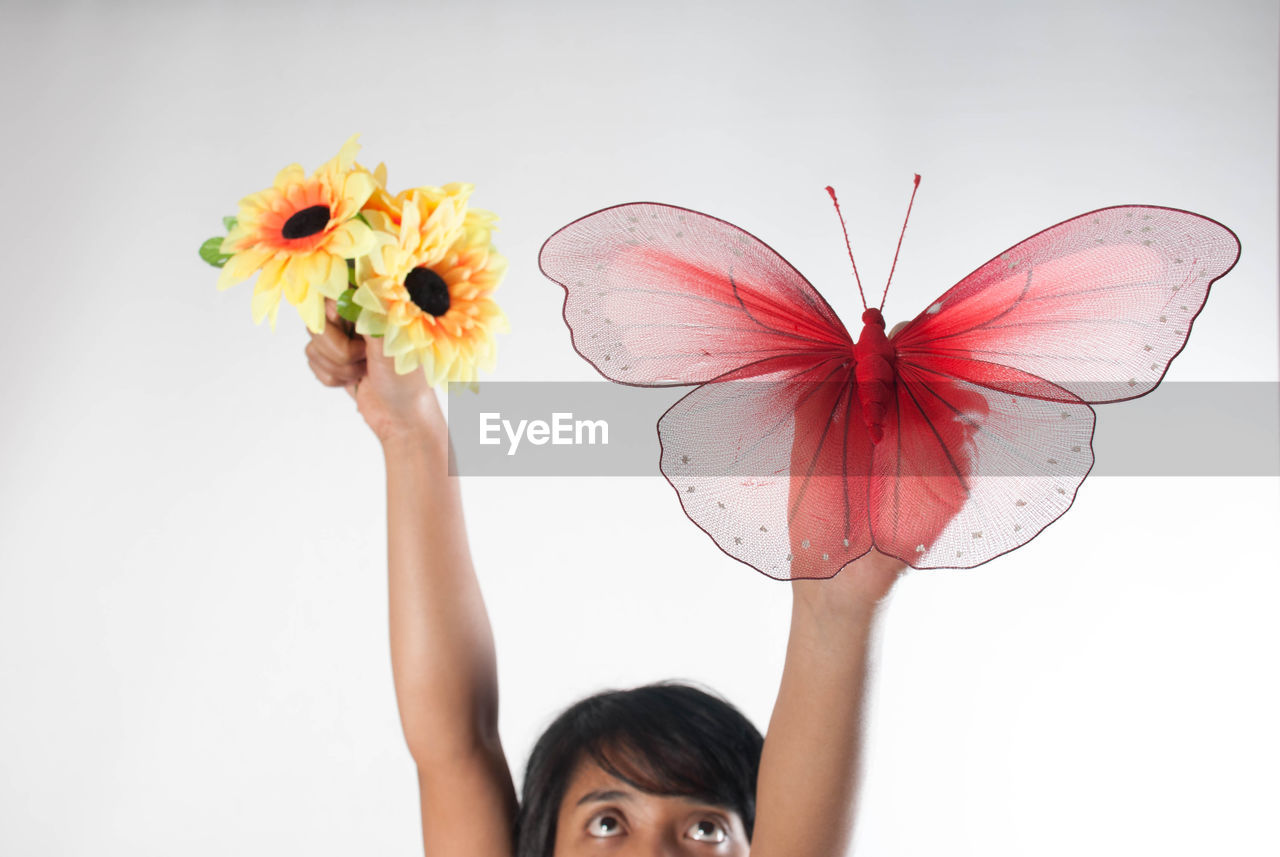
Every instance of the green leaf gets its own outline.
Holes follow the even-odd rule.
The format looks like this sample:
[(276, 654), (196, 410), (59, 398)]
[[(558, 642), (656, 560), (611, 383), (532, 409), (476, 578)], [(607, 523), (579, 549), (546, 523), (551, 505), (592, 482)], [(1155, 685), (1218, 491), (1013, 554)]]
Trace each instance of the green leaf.
[(348, 288), (337, 298), (336, 305), (338, 313), (343, 319), (351, 322), (355, 322), (359, 319), (361, 308), (353, 302), (355, 292), (355, 288)]
[(224, 216), (222, 219), (225, 227), (228, 232), (236, 226), (237, 222), (237, 217), (233, 216)]
[(372, 225), (363, 214), (362, 212), (356, 212), (355, 218), (366, 225), (372, 228)]
[(200, 257), (206, 262), (211, 265), (218, 268), (222, 268), (233, 254), (227, 254), (222, 252), (221, 247), (224, 237), (218, 236), (206, 240), (201, 246), (199, 250)]

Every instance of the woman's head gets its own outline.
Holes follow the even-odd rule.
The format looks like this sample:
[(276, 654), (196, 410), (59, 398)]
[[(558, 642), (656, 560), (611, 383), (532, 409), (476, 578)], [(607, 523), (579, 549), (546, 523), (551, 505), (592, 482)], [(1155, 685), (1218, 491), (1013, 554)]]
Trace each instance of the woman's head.
[[(580, 701), (561, 714), (538, 740), (528, 763), (517, 825), (517, 857), (547, 857), (574, 852), (575, 845), (601, 844), (599, 839), (630, 839), (637, 843), (653, 837), (676, 837), (688, 845), (688, 853), (744, 854), (754, 824), (756, 777), (764, 738), (733, 705), (694, 687), (666, 682), (625, 691), (605, 692)], [(716, 841), (739, 839), (739, 849)]]

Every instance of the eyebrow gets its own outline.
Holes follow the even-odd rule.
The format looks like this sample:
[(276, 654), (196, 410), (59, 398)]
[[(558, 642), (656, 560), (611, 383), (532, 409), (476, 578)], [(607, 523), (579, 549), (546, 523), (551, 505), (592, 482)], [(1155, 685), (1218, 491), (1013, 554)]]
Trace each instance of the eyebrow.
[(618, 800), (629, 800), (633, 796), (628, 792), (616, 790), (596, 790), (587, 793), (575, 804), (579, 806), (589, 802), (602, 802)]

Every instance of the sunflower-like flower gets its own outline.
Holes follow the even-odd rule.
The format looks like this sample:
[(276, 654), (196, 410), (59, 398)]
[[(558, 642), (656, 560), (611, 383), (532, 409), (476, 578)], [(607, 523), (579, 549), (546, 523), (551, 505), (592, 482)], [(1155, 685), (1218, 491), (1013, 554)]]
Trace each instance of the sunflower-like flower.
[[(471, 185), (448, 185), (443, 188), (418, 188), (403, 195), (397, 240), (390, 239), (357, 264), (358, 287), (353, 300), (362, 309), (356, 328), (359, 333), (383, 337), (384, 355), (394, 358), (397, 372), (404, 374), (420, 366), (432, 384), (454, 381), (475, 384), (478, 369), (492, 370), (496, 354), (494, 334), (507, 331), (507, 320), (491, 296), (506, 270), (506, 261), (494, 248), (490, 237), (497, 218), (491, 212), (464, 207)], [(390, 214), (378, 210), (366, 212), (375, 228), (395, 235)], [(445, 235), (449, 240), (438, 244), (436, 239)], [(434, 228), (429, 226), (433, 218), (439, 219)], [(416, 239), (417, 250), (409, 249)]]
[[(429, 213), (448, 200), (465, 210), (467, 201), (474, 188), (472, 184), (453, 182), (440, 187), (426, 186), (407, 189), (393, 195), (387, 190), (387, 172), (385, 164), (381, 163), (371, 172), (366, 170), (375, 182), (375, 187), (363, 208), (363, 213), (367, 216), (372, 212), (378, 212), (385, 215), (397, 228), (401, 224), (405, 205), (412, 199), (419, 210), (422, 224), (426, 224)], [(357, 163), (356, 169), (365, 169)]]
[(355, 217), (375, 189), (375, 179), (366, 171), (353, 168), (359, 146), (354, 135), (342, 147), (339, 153), (307, 179), (301, 166), (295, 163), (278, 172), (272, 187), (241, 199), (236, 223), (222, 244), (222, 252), (230, 254), (217, 283), (220, 290), (236, 284), (260, 269), (251, 306), (255, 323), (269, 317), (274, 330), (281, 295), (297, 307), (308, 328), (319, 334), (325, 327), (325, 297), (337, 299), (348, 285), (347, 261), (368, 253), (377, 243), (372, 229)]
[(363, 207), (365, 214), (375, 211), (387, 215), (394, 224), (400, 223), (403, 198), (407, 192), (393, 196), (387, 189), (387, 169), (385, 163), (380, 163), (373, 171), (369, 171), (357, 163), (356, 168), (369, 174), (374, 181), (374, 189)]

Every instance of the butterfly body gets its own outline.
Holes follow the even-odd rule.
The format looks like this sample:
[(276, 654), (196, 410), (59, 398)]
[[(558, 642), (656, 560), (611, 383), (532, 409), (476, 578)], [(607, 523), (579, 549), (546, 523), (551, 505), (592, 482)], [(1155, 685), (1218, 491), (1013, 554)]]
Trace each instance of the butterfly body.
[(872, 442), (879, 443), (884, 435), (884, 419), (894, 394), (895, 375), (893, 365), (896, 354), (885, 332), (886, 323), (879, 309), (869, 308), (863, 314), (864, 327), (854, 348), (855, 367), (854, 371), (865, 424)]
[(578, 352), (609, 380), (640, 386), (693, 386), (658, 422), (662, 469), (688, 515), (726, 554), (778, 579), (829, 577), (873, 548), (920, 568), (972, 567), (1023, 545), (1066, 512), (1093, 464), (1094, 404), (1124, 401), (1153, 391), (1182, 347), (1213, 283), (1235, 266), (1240, 243), (1226, 226), (1191, 212), (1155, 206), (1119, 206), (1086, 213), (1039, 232), (980, 266), (889, 336), (880, 309), (866, 309), (857, 342), (816, 289), (771, 247), (733, 224), (689, 209), (655, 203), (631, 203), (597, 211), (560, 229), (542, 246), (540, 268), (565, 290), (564, 317)]

